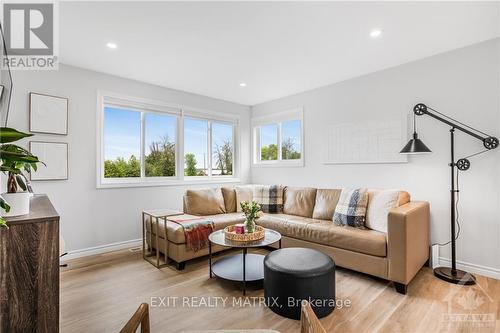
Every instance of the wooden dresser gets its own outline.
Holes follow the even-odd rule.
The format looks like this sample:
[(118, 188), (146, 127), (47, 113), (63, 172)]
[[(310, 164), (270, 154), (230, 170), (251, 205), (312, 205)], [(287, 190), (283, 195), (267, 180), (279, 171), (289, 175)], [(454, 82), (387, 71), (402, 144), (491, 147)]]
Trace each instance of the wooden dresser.
[(30, 201), (30, 214), (6, 219), (9, 229), (0, 228), (0, 332), (12, 333), (21, 332), (48, 332), (53, 333), (59, 331), (59, 216), (46, 195), (35, 195)]

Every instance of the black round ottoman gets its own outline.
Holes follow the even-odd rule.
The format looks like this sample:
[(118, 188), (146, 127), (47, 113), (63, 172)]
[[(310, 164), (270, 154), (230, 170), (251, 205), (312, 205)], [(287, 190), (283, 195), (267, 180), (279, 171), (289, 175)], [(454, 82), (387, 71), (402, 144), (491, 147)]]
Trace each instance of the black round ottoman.
[(320, 318), (330, 314), (335, 308), (335, 264), (332, 258), (316, 250), (305, 248), (285, 248), (269, 253), (264, 260), (264, 295), (267, 306), (274, 312), (285, 317), (293, 319), (300, 319), (302, 300), (309, 301), (316, 315)]

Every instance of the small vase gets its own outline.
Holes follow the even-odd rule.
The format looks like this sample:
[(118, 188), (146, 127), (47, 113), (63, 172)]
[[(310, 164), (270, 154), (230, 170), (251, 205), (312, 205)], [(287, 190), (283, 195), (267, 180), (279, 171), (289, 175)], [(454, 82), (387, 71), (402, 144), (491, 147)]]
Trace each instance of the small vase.
[(253, 219), (246, 219), (245, 224), (247, 234), (248, 233), (253, 233), (255, 230), (255, 225), (256, 227), (255, 220)]

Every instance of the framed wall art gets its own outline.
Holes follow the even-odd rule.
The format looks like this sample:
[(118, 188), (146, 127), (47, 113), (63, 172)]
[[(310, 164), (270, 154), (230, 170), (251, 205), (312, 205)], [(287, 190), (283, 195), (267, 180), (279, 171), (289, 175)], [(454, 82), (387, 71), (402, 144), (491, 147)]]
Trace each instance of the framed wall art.
[(30, 92), (29, 97), (29, 108), (30, 112), (29, 119), (29, 127), (31, 132), (49, 134), (68, 135), (68, 98), (60, 97)]
[(39, 180), (64, 180), (68, 179), (68, 144), (60, 142), (52, 142), (30, 141), (29, 144), (30, 152), (39, 158), (39, 160), (45, 163), (45, 165), (39, 164), (36, 172), (31, 172), (30, 180), (34, 181)]

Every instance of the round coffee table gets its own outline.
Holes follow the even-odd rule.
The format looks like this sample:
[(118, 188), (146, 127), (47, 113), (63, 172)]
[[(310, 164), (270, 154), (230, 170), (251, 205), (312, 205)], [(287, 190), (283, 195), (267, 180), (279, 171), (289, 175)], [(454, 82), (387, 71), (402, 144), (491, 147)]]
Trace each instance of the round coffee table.
[[(263, 280), (264, 276), (264, 255), (256, 254), (247, 254), (248, 248), (255, 248), (264, 247), (279, 242), (279, 248), (281, 248), (281, 234), (275, 230), (265, 229), (265, 237), (259, 240), (248, 242), (239, 242), (226, 239), (223, 230), (219, 230), (214, 232), (209, 235), (209, 261), (210, 279), (214, 275), (220, 278), (231, 281), (239, 282), (243, 282), (243, 295), (246, 295), (246, 282), (254, 282)], [(212, 243), (226, 247), (238, 248), (242, 249), (242, 253), (223, 257), (212, 263)]]

